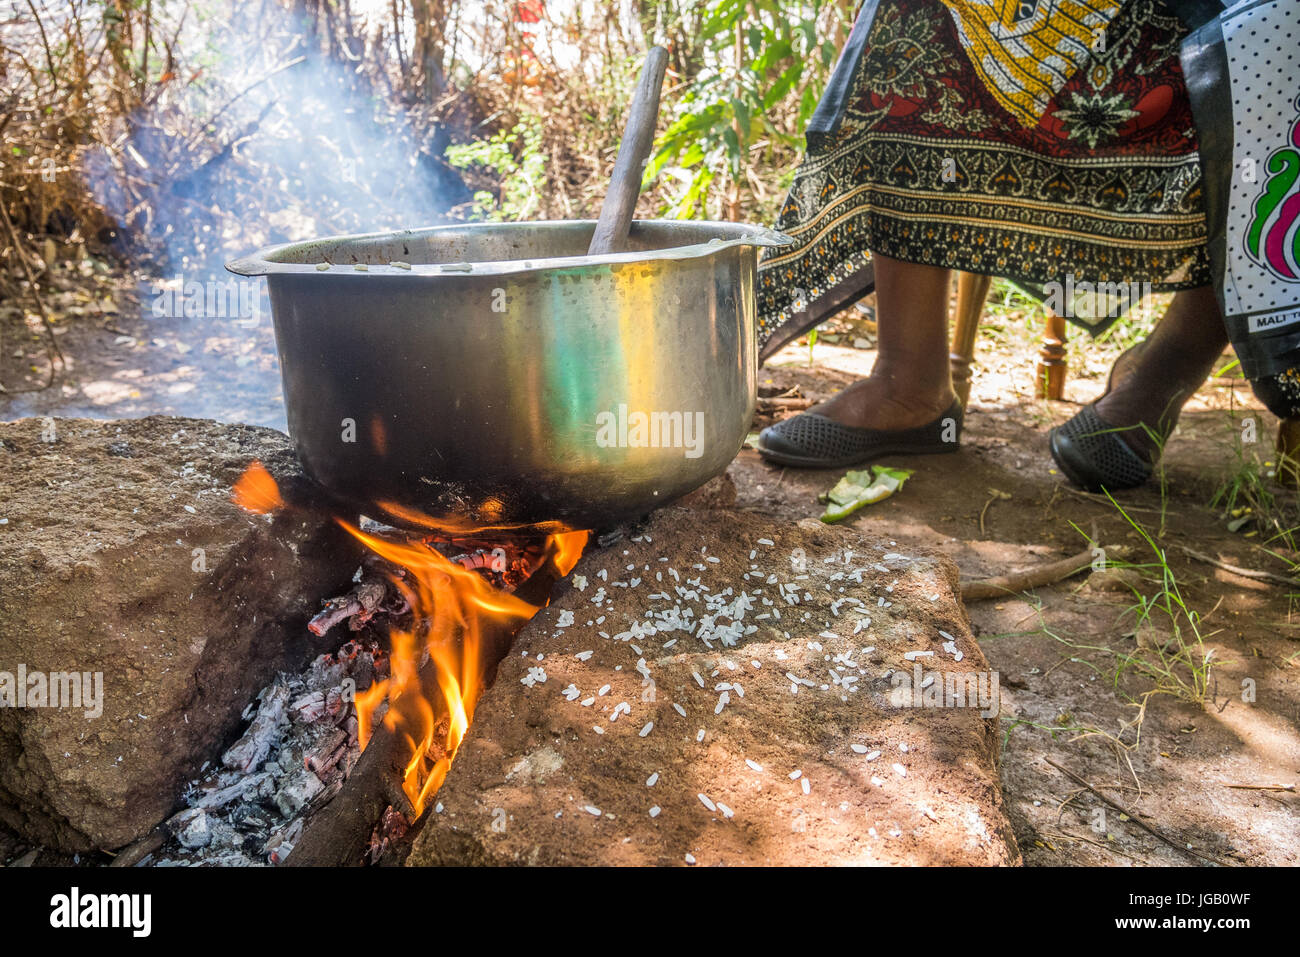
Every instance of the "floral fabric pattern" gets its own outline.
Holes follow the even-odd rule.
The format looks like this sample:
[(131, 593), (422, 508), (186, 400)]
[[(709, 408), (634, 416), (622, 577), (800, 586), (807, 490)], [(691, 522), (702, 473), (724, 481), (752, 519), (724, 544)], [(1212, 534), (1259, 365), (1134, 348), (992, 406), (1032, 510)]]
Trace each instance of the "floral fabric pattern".
[(782, 323), (859, 273), (873, 251), (896, 259), (1042, 284), (1073, 276), (1076, 282), (1150, 282), (1157, 291), (1191, 288), (1211, 283), (1197, 140), (1178, 57), (1178, 46), (1186, 31), (1160, 0), (1128, 0), (1108, 26), (1106, 44), (1061, 87), (1035, 125), (1028, 128), (1000, 104), (971, 65), (946, 7), (937, 0), (879, 0), (842, 112), (834, 126), (808, 136), (808, 147), (776, 225), (796, 239), (795, 245), (766, 251), (759, 272), (760, 335), (764, 339)]

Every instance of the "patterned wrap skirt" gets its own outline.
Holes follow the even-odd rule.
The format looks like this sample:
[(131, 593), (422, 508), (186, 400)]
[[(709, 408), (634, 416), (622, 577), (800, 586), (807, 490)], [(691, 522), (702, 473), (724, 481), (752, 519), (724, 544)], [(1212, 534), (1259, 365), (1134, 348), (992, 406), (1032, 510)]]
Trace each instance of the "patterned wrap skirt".
[[(1214, 278), (1207, 248), (1206, 194), (1198, 150), (1198, 132), (1180, 62), (1180, 46), (1191, 31), (1165, 0), (1123, 0), (1084, 62), (1051, 94), (1036, 122), (1011, 112), (989, 91), (986, 72), (975, 70), (951, 11), (964, 0), (864, 0), (853, 30), (806, 133), (807, 147), (776, 225), (796, 243), (764, 251), (758, 282), (760, 340), (765, 354), (872, 289), (871, 252), (910, 262), (1007, 278), (1031, 288), (1054, 284), (1113, 284), (1159, 292), (1209, 286)], [(1069, 310), (1066, 318), (1097, 333), (1114, 319), (1084, 317)]]

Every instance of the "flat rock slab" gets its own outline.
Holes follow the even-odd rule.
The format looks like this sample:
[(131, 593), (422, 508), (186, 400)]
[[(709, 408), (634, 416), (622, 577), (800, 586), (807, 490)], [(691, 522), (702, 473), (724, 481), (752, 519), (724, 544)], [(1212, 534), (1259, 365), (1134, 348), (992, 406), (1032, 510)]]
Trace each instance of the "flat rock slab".
[(102, 713), (96, 715), (90, 679), (80, 707), (34, 706), (0, 708), (0, 819), (33, 841), (72, 850), (117, 848), (146, 833), (174, 807), (180, 786), (234, 736), (246, 705), (277, 670), (297, 667), (314, 653), (304, 624), (324, 598), (345, 586), (359, 558), (355, 544), (323, 513), (291, 508), (272, 517), (250, 515), (230, 503), (231, 486), (253, 459), (261, 459), (286, 490), (306, 486), (286, 436), (272, 430), (167, 416), (134, 420), (29, 419), (0, 424), (0, 675), (70, 673), (102, 676)]
[(752, 512), (662, 510), (642, 535), (585, 556), (568, 580), (568, 589), (525, 628), (484, 697), (408, 864), (1014, 864), (1021, 859), (1003, 810), (999, 784), (997, 719), (975, 707), (916, 706), (934, 693), (911, 688), (918, 669), (943, 685), (961, 675), (973, 694), (982, 673), (988, 705), (993, 682), (958, 598), (956, 567), (938, 555), (902, 554), (890, 544), (812, 521), (781, 525)]

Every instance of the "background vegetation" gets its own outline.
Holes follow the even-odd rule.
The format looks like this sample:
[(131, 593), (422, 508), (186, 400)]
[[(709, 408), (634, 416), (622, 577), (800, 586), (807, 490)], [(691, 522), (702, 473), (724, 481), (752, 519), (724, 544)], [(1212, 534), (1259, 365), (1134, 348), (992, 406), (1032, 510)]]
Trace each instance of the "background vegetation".
[(628, 95), (649, 42), (662, 42), (671, 52), (658, 151), (649, 172), (644, 214), (771, 220), (800, 151), (802, 132), (849, 26), (849, 0), (711, 0), (627, 0), (621, 3), (544, 0), (17, 0), (9, 5), (0, 39), (0, 201), (8, 217), (0, 281), (11, 295), (24, 260), (38, 275), (55, 261), (96, 253), (175, 265), (204, 265), (260, 241), (456, 218), (568, 218), (594, 215), (616, 150)]

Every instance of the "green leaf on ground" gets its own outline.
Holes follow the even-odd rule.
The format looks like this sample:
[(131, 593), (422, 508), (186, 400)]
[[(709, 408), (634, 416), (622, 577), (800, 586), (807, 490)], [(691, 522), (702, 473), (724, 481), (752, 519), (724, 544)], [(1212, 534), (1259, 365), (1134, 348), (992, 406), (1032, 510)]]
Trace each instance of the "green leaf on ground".
[(874, 465), (867, 469), (847, 472), (826, 496), (827, 506), (820, 518), (822, 522), (831, 523), (840, 521), (865, 506), (883, 500), (896, 492), (912, 474), (914, 470)]

